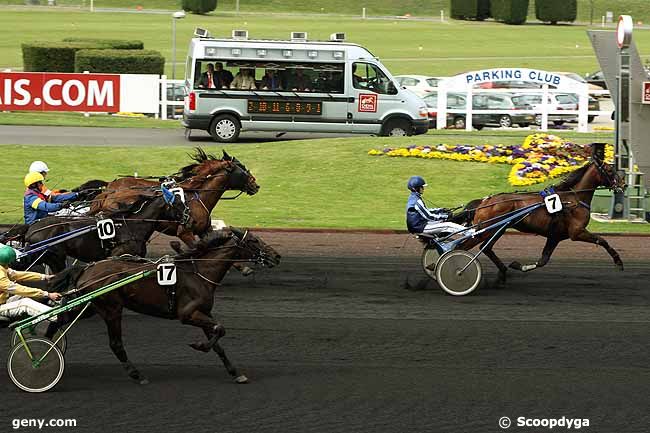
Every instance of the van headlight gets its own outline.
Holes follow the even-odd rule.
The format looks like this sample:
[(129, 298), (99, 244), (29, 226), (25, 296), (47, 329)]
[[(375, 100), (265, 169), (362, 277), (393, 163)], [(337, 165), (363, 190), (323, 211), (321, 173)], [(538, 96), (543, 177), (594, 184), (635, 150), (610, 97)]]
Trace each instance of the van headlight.
[(426, 106), (419, 108), (419, 116), (422, 117), (427, 118), (428, 116), (428, 110)]

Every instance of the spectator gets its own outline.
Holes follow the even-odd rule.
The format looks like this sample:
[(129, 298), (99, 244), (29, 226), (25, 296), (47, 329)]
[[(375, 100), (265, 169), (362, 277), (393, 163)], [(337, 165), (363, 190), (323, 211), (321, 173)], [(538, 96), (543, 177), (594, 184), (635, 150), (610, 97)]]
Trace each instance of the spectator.
[(201, 74), (201, 78), (199, 84), (199, 88), (216, 89), (220, 89), (221, 87), (215, 76), (214, 65), (209, 62), (207, 66), (207, 71)]
[(280, 78), (276, 75), (276, 71), (272, 69), (267, 69), (265, 74), (261, 81), (260, 88), (263, 90), (281, 90), (282, 88)]
[(235, 76), (230, 86), (231, 89), (246, 90), (255, 90), (256, 88), (255, 80), (251, 70), (246, 68), (242, 68), (239, 73)]
[(310, 85), (309, 78), (304, 74), (303, 69), (296, 69), (291, 81), (291, 87), (290, 85), (292, 91), (310, 91)]
[(233, 80), (233, 76), (231, 72), (223, 69), (223, 65), (220, 61), (215, 64), (215, 70), (214, 75), (216, 78), (217, 83), (218, 81), (219, 88), (228, 88), (231, 84)]

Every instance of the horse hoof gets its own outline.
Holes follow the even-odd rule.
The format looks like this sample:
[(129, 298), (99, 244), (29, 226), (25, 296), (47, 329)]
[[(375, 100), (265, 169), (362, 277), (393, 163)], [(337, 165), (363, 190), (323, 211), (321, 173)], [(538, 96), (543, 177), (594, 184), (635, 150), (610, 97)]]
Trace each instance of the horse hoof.
[(190, 346), (190, 347), (198, 351), (200, 351), (206, 353), (210, 351), (210, 347), (205, 343), (192, 343), (188, 345)]
[(145, 385), (149, 384), (149, 380), (146, 378), (142, 378), (139, 380), (139, 384), (141, 385)]
[(514, 262), (510, 263), (509, 267), (516, 270), (521, 270), (521, 263), (517, 261), (512, 261)]
[(254, 272), (254, 270), (247, 266), (245, 266), (241, 271), (241, 275), (245, 277), (252, 275)]
[(499, 272), (497, 282), (498, 280), (498, 283), (502, 284), (506, 283), (507, 277), (507, 275), (505, 271), (501, 272)]
[(624, 267), (623, 263), (619, 263), (618, 265), (617, 263), (617, 269), (620, 271), (624, 271)]
[(248, 378), (244, 375), (243, 374), (238, 376), (233, 380), (238, 384), (244, 384), (249, 383), (249, 382)]

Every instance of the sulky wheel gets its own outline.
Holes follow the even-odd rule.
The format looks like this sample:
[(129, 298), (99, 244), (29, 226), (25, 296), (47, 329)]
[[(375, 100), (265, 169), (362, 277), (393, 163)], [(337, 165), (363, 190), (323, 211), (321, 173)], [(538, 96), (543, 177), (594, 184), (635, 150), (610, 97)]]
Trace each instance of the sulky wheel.
[(425, 248), (422, 254), (422, 258), (421, 259), (424, 272), (431, 278), (434, 280), (436, 279), (436, 271), (435, 271), (440, 255), (436, 248)]
[[(35, 328), (30, 331), (27, 330), (23, 331), (23, 336), (25, 339), (34, 338), (44, 338), (50, 322), (46, 320), (37, 324)], [(67, 348), (67, 338), (65, 334), (58, 342), (57, 346), (64, 355)], [(11, 335), (11, 348), (19, 344), (20, 340), (17, 333), (14, 331)], [(57, 340), (63, 331), (63, 329), (58, 329), (55, 333), (51, 340), (53, 342)]]
[[(7, 367), (10, 378), (17, 387), (28, 392), (44, 392), (50, 389), (56, 385), (62, 377), (64, 370), (64, 357), (58, 347), (54, 346), (52, 342), (44, 338), (31, 338), (26, 340), (27, 346), (33, 357), (31, 359), (25, 347), (22, 343), (13, 347), (10, 351), (7, 363)], [(46, 352), (48, 355), (41, 359)]]
[(436, 278), (438, 283), (444, 291), (455, 296), (461, 296), (469, 294), (477, 288), (481, 280), (482, 274), (481, 266), (478, 260), (474, 260), (474, 255), (466, 251), (460, 250), (454, 250), (446, 253), (441, 256), (436, 267)]

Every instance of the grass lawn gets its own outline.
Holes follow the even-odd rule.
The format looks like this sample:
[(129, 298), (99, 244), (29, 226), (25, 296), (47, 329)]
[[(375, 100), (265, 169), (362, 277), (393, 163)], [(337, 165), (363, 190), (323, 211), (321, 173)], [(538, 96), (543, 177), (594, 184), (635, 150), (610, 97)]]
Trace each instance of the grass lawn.
[[(413, 174), (422, 174), (431, 186), (424, 195), (431, 205), (454, 207), (473, 199), (501, 191), (513, 191), (506, 178), (511, 166), (405, 158), (372, 157), (365, 154), (369, 149), (396, 145), (446, 143), (520, 143), (526, 134), (474, 134), (467, 136), (449, 133), (403, 138), (373, 138), (369, 137), (277, 142), (273, 143), (217, 146), (210, 146), (209, 151), (218, 152), (223, 148), (243, 161), (257, 178), (262, 188), (257, 195), (219, 203), (213, 216), (225, 219), (229, 224), (253, 227), (302, 227), (404, 229), (404, 204), (408, 194), (404, 183)], [(189, 161), (186, 154), (192, 147), (172, 147), (158, 150), (134, 146), (126, 147), (75, 147), (73, 151), (59, 147), (2, 145), (0, 149), (4, 157), (5, 168), (0, 175), (0, 210), (0, 222), (7, 223), (19, 221), (22, 215), (22, 176), (28, 162), (37, 159), (46, 159), (52, 170), (48, 187), (73, 187), (91, 178), (112, 179), (119, 174), (161, 175), (175, 171)], [(650, 226), (625, 224), (608, 225), (591, 224), (594, 231), (621, 231), (650, 232)], [(578, 135), (578, 142), (591, 142), (595, 136)]]
[(39, 113), (37, 112), (0, 112), (0, 125), (28, 125), (51, 126), (76, 126), (95, 127), (138, 128), (152, 128), (175, 129), (181, 128), (180, 120), (163, 120), (145, 117), (124, 117), (108, 115), (93, 115), (86, 117), (80, 113), (56, 112)]
[[(263, 15), (235, 15), (217, 14), (203, 16), (191, 15), (177, 22), (177, 77), (183, 76), (186, 48), (195, 26), (207, 28), (216, 36), (230, 36), (232, 29), (248, 29), (252, 37), (286, 39), (291, 31), (307, 30), (311, 39), (327, 39), (332, 32), (345, 31), (349, 41), (365, 46), (381, 59), (393, 74), (423, 74), (437, 76), (449, 76), (465, 71), (495, 67), (529, 67), (555, 71), (571, 71), (583, 74), (600, 69), (586, 34), (587, 27), (579, 25), (548, 26), (542, 25), (510, 26), (492, 22), (451, 21), (443, 23), (428, 21), (400, 20), (362, 20), (350, 17), (304, 16), (282, 17), (282, 25), (278, 25), (278, 17)], [(3, 9), (0, 15), (0, 27), (13, 30), (0, 33), (0, 68), (22, 69), (21, 43), (42, 41), (45, 34), (50, 42), (72, 36), (82, 37), (138, 39), (145, 43), (145, 48), (161, 51), (167, 60), (166, 73), (171, 76), (171, 17), (161, 14), (94, 13), (43, 8), (43, 10), (19, 10)], [(647, 58), (650, 54), (650, 30), (635, 29), (634, 37), (641, 54)]]

